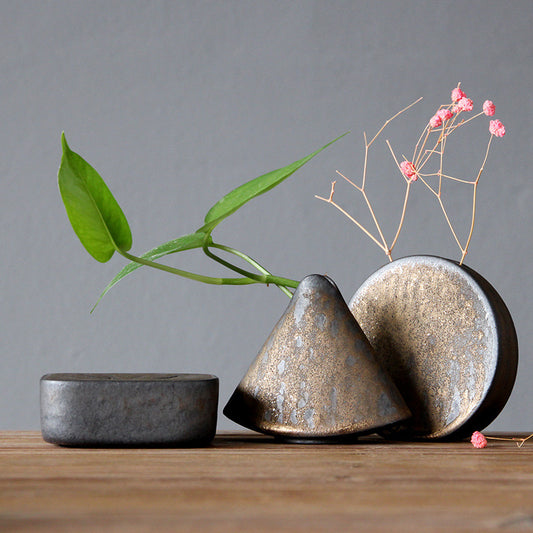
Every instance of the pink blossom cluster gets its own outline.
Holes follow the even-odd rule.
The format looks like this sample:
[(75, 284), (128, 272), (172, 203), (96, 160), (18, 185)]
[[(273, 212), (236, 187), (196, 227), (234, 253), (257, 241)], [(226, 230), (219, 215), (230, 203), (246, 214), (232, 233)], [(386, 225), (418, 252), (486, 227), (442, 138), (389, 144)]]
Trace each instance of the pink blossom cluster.
[[(441, 126), (444, 122), (449, 120), (455, 115), (461, 112), (468, 112), (473, 110), (473, 102), (459, 86), (453, 89), (451, 95), (452, 105), (440, 108), (430, 120), (429, 123), (430, 128), (436, 128)], [(505, 135), (505, 126), (498, 120), (494, 120), (490, 122), (489, 131), (493, 136), (502, 137)], [(486, 100), (483, 105), (483, 113), (487, 116), (493, 116), (495, 113), (495, 104), (490, 100)]]
[(462, 111), (467, 112), (472, 111), (473, 107), (473, 100), (465, 96), (458, 101), (453, 108), (452, 108), (454, 112), (458, 112)]
[(502, 121), (495, 119), (497, 120), (491, 120), (489, 126), (489, 132), (493, 135), (497, 137), (503, 137), (505, 134), (505, 126), (500, 122)]
[(489, 100), (486, 100), (483, 105), (483, 111), (485, 115), (489, 116), (493, 116), (495, 113), (495, 106), (493, 102)]
[(457, 87), (452, 90), (451, 96), (452, 102), (457, 102), (462, 99), (466, 97), (466, 95), (462, 90), (459, 85)]
[(417, 173), (415, 167), (412, 162), (405, 160), (400, 163), (400, 168), (403, 174), (411, 181), (416, 181), (418, 178)]
[(446, 108), (440, 108), (437, 112), (430, 120), (430, 125), (432, 128), (439, 127), (443, 121), (447, 121), (453, 117), (453, 113), (450, 109)]

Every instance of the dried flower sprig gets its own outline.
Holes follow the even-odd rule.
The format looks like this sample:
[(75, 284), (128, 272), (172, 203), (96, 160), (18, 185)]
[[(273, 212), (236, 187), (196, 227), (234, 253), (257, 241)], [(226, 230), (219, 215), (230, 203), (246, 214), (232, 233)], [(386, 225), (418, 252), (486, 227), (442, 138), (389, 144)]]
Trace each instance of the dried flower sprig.
[(517, 437), (494, 437), (486, 436), (482, 433), (476, 430), (471, 437), (471, 441), (472, 445), (476, 448), (485, 448), (488, 444), (487, 440), (506, 441), (510, 441), (515, 443), (518, 448), (522, 448), (527, 441), (533, 438), (533, 433), (527, 437), (523, 438)]
[[(506, 133), (504, 125), (498, 120), (491, 120), (489, 126), (490, 135), (482, 163), (474, 179), (461, 179), (444, 172), (444, 155), (448, 139), (458, 128), (483, 115), (492, 117), (495, 113), (495, 104), (488, 99), (484, 102), (482, 111), (466, 120), (461, 118), (462, 114), (472, 111), (474, 105), (459, 85), (451, 92), (451, 102), (440, 106), (424, 128), (415, 146), (411, 161), (404, 156), (400, 163), (387, 139), (386, 142), (400, 172), (406, 183), (406, 190), (399, 223), (392, 244), (388, 245), (365, 190), (367, 171), (368, 152), (371, 145), (391, 121), (419, 101), (419, 99), (408, 106), (388, 120), (369, 143), (364, 133), (365, 153), (363, 170), (362, 185), (358, 186), (338, 171), (336, 172), (346, 180), (362, 194), (373, 219), (379, 238), (374, 235), (356, 219), (350, 215), (333, 200), (336, 181), (332, 182), (329, 198), (315, 197), (332, 205), (343, 213), (380, 247), (391, 261), (393, 248), (396, 244), (404, 222), (411, 185), (419, 179), (436, 198), (449, 228), (461, 252), (460, 264), (462, 264), (468, 252), (474, 229), (476, 214), (477, 190), (481, 175), (487, 160), (493, 137), (503, 137)], [(445, 179), (472, 186), (472, 211), (469, 231), (463, 245), (452, 223), (443, 200), (443, 186)], [(424, 173), (424, 168), (436, 160), (437, 171)], [(436, 179), (434, 183), (429, 182)]]
[(367, 140), (366, 132), (363, 132), (365, 147), (365, 152), (362, 177), (361, 186), (356, 185), (354, 182), (337, 170), (337, 174), (345, 180), (364, 196), (363, 197), (374, 222), (379, 238), (374, 236), (371, 232), (333, 200), (335, 190), (336, 180), (331, 183), (330, 197), (326, 198), (316, 195), (315, 197), (332, 205), (342, 213), (357, 226), (379, 247), (384, 251), (391, 262), (392, 260), (392, 252), (398, 239), (403, 224), (412, 182), (417, 181), (417, 174), (415, 169), (412, 164), (406, 161), (399, 165), (406, 184), (406, 189), (402, 211), (396, 233), (390, 246), (385, 238), (365, 188), (367, 176), (368, 160), (369, 149), (389, 123), (397, 117), (419, 102), (423, 98), (420, 98), (415, 101), (394, 115), (386, 121), (370, 141)]

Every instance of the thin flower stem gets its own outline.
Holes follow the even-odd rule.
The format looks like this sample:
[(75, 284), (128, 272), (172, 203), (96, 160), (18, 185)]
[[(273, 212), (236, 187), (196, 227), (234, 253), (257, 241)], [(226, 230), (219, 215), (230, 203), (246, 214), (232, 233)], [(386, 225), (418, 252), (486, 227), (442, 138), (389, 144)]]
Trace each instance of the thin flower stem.
[(464, 250), (459, 240), (451, 222), (445, 208), (441, 198), (439, 194), (437, 194), (438, 201), (442, 210), (449, 227), (456, 242), (464, 256), (465, 255)]
[(423, 146), (424, 147), (431, 132), (431, 129), (428, 124), (422, 131), (422, 132), (415, 146), (415, 148), (413, 154), (412, 161), (415, 162), (417, 161), (417, 152), (421, 141), (423, 136), (424, 136), (424, 132), (426, 132), (426, 137), (423, 142), (420, 150), (423, 150)]
[(424, 98), (422, 96), (415, 101), (410, 104), (394, 115), (386, 121), (367, 146), (369, 148), (389, 123), (401, 114), (419, 102)]
[(442, 185), (443, 163), (443, 159), (445, 148), (446, 138), (447, 137), (443, 136), (442, 141), (440, 152), (439, 161), (439, 169), (438, 173), (439, 179), (439, 185), (438, 190), (439, 198), (441, 195), (442, 189)]
[(518, 443), (518, 447), (521, 448), (529, 439), (533, 438), (533, 433), (528, 436), (528, 437), (521, 439), (520, 439), (521, 441), (519, 445)]
[(364, 160), (363, 171), (362, 185), (361, 189), (364, 190), (366, 183), (367, 167), (369, 146), (367, 142), (366, 132), (364, 132), (365, 150)]
[(442, 173), (442, 177), (446, 179), (452, 180), (458, 182), (470, 185), (473, 185), (477, 182), (473, 181), (465, 180), (461, 179), (451, 176), (443, 174)]
[(438, 198), (438, 192), (436, 191), (424, 180), (423, 175), (419, 174), (418, 173), (419, 178), (428, 189)]
[(440, 174), (439, 172), (434, 172), (436, 173), (427, 173), (429, 174), (422, 173), (418, 173), (418, 176), (428, 177), (441, 176), (443, 178), (455, 181), (466, 184), (473, 185), (475, 184), (475, 181), (472, 181), (460, 179), (455, 177), (444, 174)]
[[(401, 167), (397, 159), (390, 143), (387, 139), (386, 142), (392, 155), (392, 156), (396, 163), (398, 168), (399, 169), (402, 176), (407, 183), (412, 180), (410, 180), (404, 175), (401, 169)], [(405, 160), (405, 155), (404, 158)]]
[(466, 124), (480, 116), (484, 114), (484, 112), (483, 111), (465, 120), (463, 120), (458, 124), (452, 127), (451, 124), (448, 129), (448, 133), (452, 133), (457, 128)]
[(390, 253), (393, 248), (389, 248), (386, 241), (376, 216), (372, 207), (369, 199), (365, 191), (361, 191), (371, 215), (376, 227), (383, 244), (384, 249), (391, 262), (392, 260)]
[(477, 189), (480, 177), (484, 169), (484, 166), (487, 160), (493, 136), (492, 134), (489, 139), (483, 162), (481, 166), (474, 184), (472, 210), (471, 225), (470, 230), (464, 250), (462, 250), (462, 256), (460, 262), (461, 266), (467, 253), (471, 240), (473, 233), (475, 221), (476, 209)]
[[(358, 186), (351, 180), (340, 172), (341, 171), (336, 170), (336, 173), (340, 176), (360, 192), (362, 193), (364, 191), (364, 187), (360, 187)], [(337, 182), (332, 182), (335, 183)]]
[[(419, 159), (415, 162), (415, 166), (419, 172), (421, 171), (434, 153), (440, 154), (442, 152), (442, 148), (437, 152), (437, 147), (442, 144), (442, 140), (443, 136), (441, 135), (436, 142), (432, 150), (426, 150), (422, 153), (419, 154)], [(423, 161), (421, 163), (420, 161), (423, 157)]]
[(401, 217), (396, 234), (389, 250), (389, 253), (392, 253), (392, 251), (398, 239), (404, 221), (410, 190), (411, 185), (413, 181), (408, 181), (404, 201)]
[(508, 441), (516, 443), (517, 447), (519, 448), (523, 447), (526, 442), (530, 439), (533, 438), (533, 433), (527, 437), (523, 438), (519, 437), (496, 437), (484, 436), (487, 440)]
[[(374, 211), (372, 207), (371, 203), (363, 187), (359, 187), (352, 181), (337, 170), (336, 173), (339, 175), (349, 183), (361, 193), (366, 203), (373, 220), (383, 244), (385, 250), (388, 250), (388, 246)], [(333, 196), (334, 190), (334, 183), (333, 188), (330, 196), (330, 200)]]
[(316, 198), (330, 204), (340, 211), (343, 214), (351, 221), (356, 225), (370, 238), (375, 242), (375, 244), (387, 254), (387, 249), (361, 224), (340, 206), (332, 200), (332, 194), (328, 199), (315, 195)]
[(395, 246), (400, 234), (404, 222), (407, 205), (408, 200), (411, 186), (414, 180), (413, 179), (409, 179), (404, 175), (389, 141), (387, 140), (386, 142), (392, 155), (392, 156), (396, 163), (398, 168), (399, 169), (407, 184), (406, 189), (403, 206), (399, 223), (396, 234), (394, 238), (391, 246), (389, 249), (389, 259), (392, 251)]
[(443, 152), (439, 150), (432, 150), (426, 149), (428, 150), (425, 150), (424, 154), (435, 154), (439, 155)]

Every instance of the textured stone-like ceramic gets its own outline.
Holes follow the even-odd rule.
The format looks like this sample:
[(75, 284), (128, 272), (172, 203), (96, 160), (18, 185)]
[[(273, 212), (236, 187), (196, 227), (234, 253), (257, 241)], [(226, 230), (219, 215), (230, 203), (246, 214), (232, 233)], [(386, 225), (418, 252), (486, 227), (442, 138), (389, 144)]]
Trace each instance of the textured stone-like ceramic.
[(518, 359), (518, 343), (511, 315), (498, 293), (484, 278), (471, 269), (446, 259), (428, 256), (413, 256), (397, 260), (385, 266), (372, 275), (355, 294), (348, 305), (372, 345), (382, 365), (389, 369), (395, 382), (413, 414), (396, 435), (403, 438), (435, 439), (440, 438), (461, 438), (485, 427), (495, 419), (508, 399), (515, 381)]
[(301, 441), (337, 439), (368, 433), (403, 420), (411, 415), (394, 383), (375, 357), (371, 346), (355, 320), (335, 285), (327, 277), (311, 274), (300, 283), (289, 305), (224, 409), (225, 416), (248, 428), (287, 439)]
[(41, 408), (41, 427), (44, 440), (55, 444), (71, 446), (184, 446), (206, 445), (214, 438), (216, 428), (219, 382), (215, 376), (199, 374), (46, 374), (40, 380)]

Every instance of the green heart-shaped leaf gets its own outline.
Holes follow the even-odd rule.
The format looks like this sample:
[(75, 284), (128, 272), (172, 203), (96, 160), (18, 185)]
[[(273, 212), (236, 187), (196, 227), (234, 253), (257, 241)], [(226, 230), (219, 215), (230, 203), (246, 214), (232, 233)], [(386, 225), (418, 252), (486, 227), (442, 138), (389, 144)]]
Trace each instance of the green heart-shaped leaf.
[(76, 234), (87, 251), (98, 261), (105, 262), (109, 260), (117, 249), (128, 251), (132, 245), (132, 235), (126, 217), (105, 183), (96, 170), (80, 156), (70, 150), (63, 132), (61, 139), (63, 152), (60, 167), (58, 173), (58, 183), (61, 196), (69, 219)]

